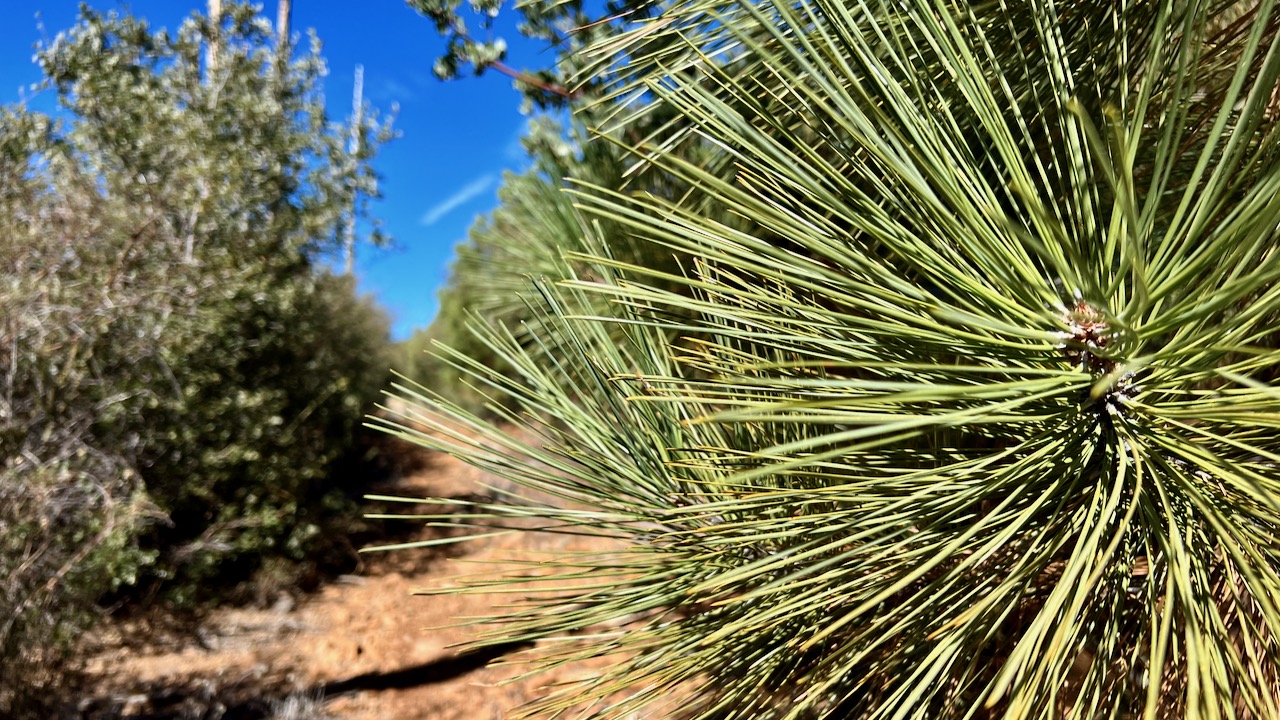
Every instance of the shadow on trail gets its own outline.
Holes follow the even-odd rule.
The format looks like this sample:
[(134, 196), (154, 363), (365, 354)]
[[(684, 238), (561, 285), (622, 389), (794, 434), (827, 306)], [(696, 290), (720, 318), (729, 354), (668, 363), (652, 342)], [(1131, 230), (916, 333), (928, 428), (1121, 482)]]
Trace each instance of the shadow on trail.
[(242, 681), (220, 687), (212, 681), (193, 680), (187, 684), (140, 688), (133, 694), (98, 698), (83, 701), (55, 716), (59, 720), (216, 720), (265, 720), (273, 716), (276, 704), (290, 696), (312, 697), (321, 702), (350, 693), (405, 689), (447, 681), (478, 670), (504, 655), (534, 646), (528, 642), (512, 642), (480, 649), (397, 670), (361, 674), (344, 680), (320, 684), (304, 690), (290, 690), (274, 684), (259, 685)]
[(367, 673), (337, 682), (323, 684), (315, 687), (313, 692), (327, 698), (354, 692), (411, 688), (450, 680), (480, 669), (506, 654), (532, 647), (532, 642), (513, 642), (486, 647), (414, 666), (391, 671)]

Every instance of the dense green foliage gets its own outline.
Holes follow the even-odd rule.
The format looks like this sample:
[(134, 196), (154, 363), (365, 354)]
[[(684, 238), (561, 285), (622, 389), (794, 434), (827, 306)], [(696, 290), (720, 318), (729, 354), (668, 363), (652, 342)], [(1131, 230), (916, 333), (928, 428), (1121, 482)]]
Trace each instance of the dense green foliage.
[[(456, 357), (458, 371), (515, 399), (517, 434), (422, 386), (399, 385), (409, 409), (387, 429), (514, 481), (528, 493), (470, 504), (462, 516), (487, 529), (510, 518), (548, 533), (597, 537), (597, 551), (539, 558), (538, 571), (479, 581), (460, 591), (502, 589), (521, 598), (488, 626), (482, 642), (542, 641), (527, 659), (544, 668), (582, 657), (615, 656), (608, 673), (554, 690), (530, 709), (549, 713), (586, 705), (590, 717), (805, 718), (1268, 718), (1280, 716), (1280, 499), (1276, 318), (1280, 316), (1280, 131), (1274, 90), (1280, 80), (1280, 10), (1275, 2), (826, 2), (689, 0), (593, 48), (611, 62), (604, 95), (632, 103), (601, 128), (683, 192), (587, 183), (573, 191), (583, 218), (572, 247), (590, 252), (571, 273), (539, 283), (533, 340), (478, 326), (478, 340), (503, 363), (497, 370)], [(647, 112), (672, 118), (662, 126), (732, 161), (690, 162), (671, 140), (628, 142), (625, 129)], [(614, 236), (691, 259), (679, 273), (609, 257)]]
[[(390, 129), (372, 119), (358, 158), (345, 152), (347, 131), (324, 118), (317, 82), (324, 66), (314, 49), (285, 63), (269, 27), (247, 6), (233, 6), (218, 27), (193, 17), (175, 34), (154, 32), (138, 19), (85, 13), (80, 24), (43, 47), (37, 58), (67, 112), (58, 122), (21, 108), (6, 109), (0, 127), (0, 532), (0, 715), (10, 716), (42, 666), (50, 668), (103, 596), (144, 592), (190, 604), (224, 592), (270, 557), (299, 559), (323, 551), (322, 525), (351, 517), (350, 495), (362, 480), (355, 426), (385, 380), (390, 360), (388, 320), (345, 279), (321, 270), (317, 258), (333, 248), (356, 193), (373, 194), (368, 160)], [(201, 67), (209, 42), (219, 45), (216, 66)]]

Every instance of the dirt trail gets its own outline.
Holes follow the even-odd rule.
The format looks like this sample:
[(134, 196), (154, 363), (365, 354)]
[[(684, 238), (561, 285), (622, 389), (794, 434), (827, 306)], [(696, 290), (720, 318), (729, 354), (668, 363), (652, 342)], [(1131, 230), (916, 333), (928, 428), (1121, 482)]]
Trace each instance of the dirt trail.
[[(564, 547), (568, 541), (526, 533), (468, 543), (465, 557), (450, 560), (423, 550), (407, 550), (371, 556), (359, 574), (345, 577), (295, 604), (286, 597), (269, 610), (225, 610), (214, 613), (194, 639), (189, 633), (167, 636), (139, 626), (116, 626), (100, 636), (88, 669), (97, 689), (66, 716), (86, 720), (182, 718), (196, 720), (329, 717), (342, 720), (496, 720), (541, 692), (540, 687), (594, 671), (583, 667), (500, 685), (520, 673), (514, 666), (486, 667), (499, 653), (461, 655), (451, 647), (473, 636), (474, 630), (446, 627), (460, 617), (479, 615), (509, 599), (496, 596), (411, 596), (415, 587), (438, 586), (457, 575), (498, 571), (500, 559)], [(434, 456), (428, 469), (398, 483), (387, 492), (412, 497), (455, 497), (479, 492), (482, 475), (448, 456)], [(282, 699), (292, 696), (300, 708), (283, 709)]]

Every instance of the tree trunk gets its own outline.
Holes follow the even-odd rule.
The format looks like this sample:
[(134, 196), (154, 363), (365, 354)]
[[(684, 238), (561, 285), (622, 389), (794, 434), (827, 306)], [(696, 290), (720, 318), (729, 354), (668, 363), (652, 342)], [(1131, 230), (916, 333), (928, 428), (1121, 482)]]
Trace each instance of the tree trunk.
[(275, 57), (273, 67), (274, 77), (278, 85), (283, 83), (291, 56), (291, 39), (290, 35), (292, 4), (291, 0), (278, 0), (276, 27), (277, 40)]
[(206, 82), (210, 82), (217, 64), (221, 40), (221, 33), (220, 29), (223, 12), (222, 0), (208, 0), (208, 18), (213, 29), (210, 36), (206, 50), (205, 75)]
[(292, 4), (291, 0), (279, 0), (278, 7), (276, 27), (277, 33), (277, 47), (283, 49), (288, 45), (289, 39)]
[[(355, 69), (351, 131), (349, 143), (349, 151), (352, 156), (351, 160), (353, 168), (358, 166), (357, 156), (360, 149), (360, 134), (363, 121), (363, 65), (357, 65)], [(354, 260), (357, 202), (357, 192), (354, 186), (356, 181), (354, 175), (349, 179), (353, 185), (352, 189), (351, 206), (347, 220), (344, 239), (345, 263), (345, 273), (350, 276), (354, 273)]]

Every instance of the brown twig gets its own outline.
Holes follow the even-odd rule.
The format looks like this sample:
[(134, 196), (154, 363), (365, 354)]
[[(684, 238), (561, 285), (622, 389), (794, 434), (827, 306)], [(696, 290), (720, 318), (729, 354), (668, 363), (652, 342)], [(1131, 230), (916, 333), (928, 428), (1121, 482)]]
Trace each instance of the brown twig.
[[(571, 91), (557, 84), (545, 82), (526, 72), (517, 70), (499, 60), (496, 60), (482, 65), (477, 65), (478, 70), (491, 68), (515, 80), (520, 81), (546, 92), (571, 100), (579, 98), (580, 93), (576, 91)], [(454, 33), (467, 42), (474, 43), (474, 39), (454, 21), (452, 28)]]
[(576, 99), (581, 95), (579, 91), (571, 91), (557, 84), (545, 82), (526, 72), (516, 70), (500, 61), (495, 61), (483, 67), (493, 69), (507, 76), (535, 87), (545, 92), (557, 95), (571, 100)]

